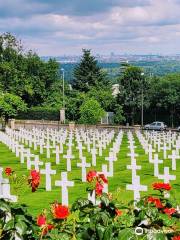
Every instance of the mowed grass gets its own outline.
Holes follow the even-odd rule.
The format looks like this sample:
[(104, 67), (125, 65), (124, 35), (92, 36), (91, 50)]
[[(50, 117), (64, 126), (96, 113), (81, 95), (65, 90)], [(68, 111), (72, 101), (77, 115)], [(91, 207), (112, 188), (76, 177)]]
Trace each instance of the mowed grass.
[[(11, 186), (11, 193), (19, 196), (19, 202), (27, 205), (30, 213), (35, 216), (45, 208), (49, 208), (49, 204), (55, 201), (61, 202), (61, 188), (54, 186), (55, 180), (60, 180), (61, 176), (60, 175), (61, 171), (66, 171), (66, 161), (61, 154), (60, 157), (60, 165), (55, 165), (55, 154), (51, 154), (51, 159), (46, 159), (45, 149), (44, 154), (40, 155), (40, 160), (44, 162), (52, 162), (52, 169), (56, 169), (57, 174), (52, 176), (52, 191), (48, 192), (45, 191), (45, 176), (41, 174), (41, 181), (40, 186), (36, 192), (32, 193), (26, 181), (24, 181), (17, 189), (15, 186)], [(127, 135), (124, 133), (120, 151), (118, 155), (118, 160), (114, 164), (114, 176), (109, 179), (109, 191), (116, 194), (118, 188), (118, 199), (123, 202), (126, 203), (133, 199), (133, 191), (126, 191), (126, 184), (131, 184), (132, 180), (131, 175), (131, 170), (128, 170), (126, 166), (131, 164), (131, 160), (127, 155), (129, 152)], [(73, 152), (74, 158), (72, 161), (72, 171), (68, 173), (68, 179), (74, 181), (74, 187), (68, 187), (69, 195), (69, 200), (70, 206), (78, 197), (87, 197), (86, 189), (89, 183), (81, 183), (81, 168), (77, 168), (77, 162), (80, 162), (76, 143), (74, 141)], [(137, 170), (137, 173), (140, 177), (141, 184), (148, 186), (148, 192), (141, 192), (141, 196), (153, 193), (152, 186), (153, 182), (161, 181), (153, 176), (153, 164), (149, 164), (148, 158), (135, 135), (134, 136), (137, 148), (134, 151), (139, 155), (137, 158), (137, 164), (142, 166), (142, 170)], [(20, 165), (20, 159), (15, 156), (5, 145), (0, 143), (0, 166), (4, 168), (11, 167), (19, 177), (23, 175), (29, 176), (29, 172), (26, 168), (26, 163)], [(172, 172), (171, 164), (171, 160), (165, 159), (163, 164), (159, 164), (160, 174), (163, 174), (163, 169), (166, 165), (170, 167), (170, 173), (176, 175), (176, 181), (172, 181), (173, 190), (171, 196), (178, 201), (180, 198), (180, 160), (177, 160), (177, 170)], [(88, 168), (87, 171), (93, 169), (101, 172), (102, 164), (108, 163), (104, 158), (108, 156), (109, 150), (112, 146), (112, 142), (103, 153), (103, 157), (97, 157), (97, 166)], [(84, 150), (83, 153), (88, 163), (91, 163), (91, 154)], [(31, 149), (32, 154), (33, 153), (39, 154), (39, 149), (35, 151)], [(163, 153), (159, 152), (159, 159), (162, 159)], [(64, 147), (64, 154), (66, 154), (67, 147)]]

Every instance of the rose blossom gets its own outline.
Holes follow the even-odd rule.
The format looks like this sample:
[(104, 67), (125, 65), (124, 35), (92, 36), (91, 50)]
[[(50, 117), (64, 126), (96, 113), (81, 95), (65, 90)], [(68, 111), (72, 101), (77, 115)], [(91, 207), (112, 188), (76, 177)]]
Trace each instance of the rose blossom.
[(8, 176), (10, 176), (13, 172), (11, 168), (9, 167), (8, 166), (5, 170), (5, 174)]
[(180, 240), (180, 235), (179, 236), (175, 236), (171, 239), (174, 240)]
[(104, 174), (99, 174), (98, 176), (103, 182), (107, 184), (108, 182), (108, 181)]
[(32, 192), (35, 192), (38, 187), (40, 183), (40, 173), (35, 170), (31, 170), (30, 175), (28, 179), (28, 182), (29, 184), (32, 188)]
[(46, 216), (42, 214), (38, 216), (37, 219), (37, 225), (41, 227), (41, 226), (46, 225)]
[(68, 217), (70, 213), (69, 214), (69, 210), (67, 206), (64, 206), (60, 204), (56, 203), (52, 205), (51, 210), (53, 215), (55, 219), (64, 219)]
[(96, 176), (97, 178), (97, 172), (94, 170), (90, 171), (89, 171), (87, 175), (87, 177), (86, 177), (88, 182), (92, 182), (93, 181)]
[(102, 195), (103, 185), (98, 182), (96, 184), (95, 191), (97, 196), (101, 196)]
[(155, 183), (152, 185), (154, 190), (160, 190), (160, 191), (164, 190), (168, 191), (172, 189), (171, 188), (170, 184), (166, 183), (158, 182), (160, 183)]
[(148, 197), (147, 201), (150, 203), (154, 203), (157, 208), (163, 208), (163, 206), (159, 198), (149, 197)]
[(165, 208), (163, 211), (168, 215), (170, 216), (171, 215), (175, 213), (176, 211), (176, 209), (172, 208)]

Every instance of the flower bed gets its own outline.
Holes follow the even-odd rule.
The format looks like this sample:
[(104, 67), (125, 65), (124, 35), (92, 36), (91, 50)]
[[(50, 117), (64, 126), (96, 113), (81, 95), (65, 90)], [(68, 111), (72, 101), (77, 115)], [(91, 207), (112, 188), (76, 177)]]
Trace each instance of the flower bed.
[[(164, 198), (164, 193), (171, 191), (172, 187), (168, 184), (160, 183), (151, 184), (154, 190), (154, 194), (150, 196), (146, 196), (142, 198), (136, 204), (133, 200), (126, 206), (118, 200), (115, 194), (107, 193), (103, 193), (104, 184), (107, 184), (107, 180), (103, 174), (99, 174), (95, 171), (92, 171), (87, 174), (87, 180), (90, 185), (87, 191), (96, 193), (96, 198), (100, 201), (98, 205), (93, 205), (93, 203), (87, 199), (82, 198), (78, 199), (72, 204), (71, 209), (67, 206), (62, 206), (61, 203), (55, 202), (50, 205), (49, 209), (44, 209), (35, 219), (27, 213), (27, 208), (24, 206), (7, 202), (0, 199), (0, 239), (6, 240), (9, 239), (51, 239), (55, 240), (62, 239), (69, 239), (78, 240), (82, 239), (89, 240), (95, 239), (104, 240), (127, 240), (131, 239), (164, 240), (162, 239), (176, 240), (180, 240), (180, 215), (176, 200), (168, 199)], [(31, 171), (30, 177), (28, 177), (28, 182), (34, 195), (39, 185), (40, 177), (38, 173)], [(14, 172), (8, 170), (7, 175), (12, 178)]]

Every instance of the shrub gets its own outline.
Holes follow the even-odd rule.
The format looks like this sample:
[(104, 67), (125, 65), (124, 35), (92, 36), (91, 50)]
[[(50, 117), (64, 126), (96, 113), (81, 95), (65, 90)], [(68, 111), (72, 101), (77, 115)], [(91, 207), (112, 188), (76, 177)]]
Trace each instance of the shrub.
[(100, 105), (96, 100), (92, 99), (89, 99), (83, 103), (80, 108), (80, 123), (87, 124), (97, 124), (100, 120), (105, 114), (104, 110), (102, 109)]

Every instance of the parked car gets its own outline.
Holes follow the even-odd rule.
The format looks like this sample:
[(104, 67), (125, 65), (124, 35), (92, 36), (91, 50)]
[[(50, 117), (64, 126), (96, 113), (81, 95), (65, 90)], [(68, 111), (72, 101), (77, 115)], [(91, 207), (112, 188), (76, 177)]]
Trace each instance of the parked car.
[(163, 123), (165, 122), (153, 122), (153, 123), (145, 125), (144, 128), (144, 129), (149, 130), (166, 130), (167, 126)]
[(180, 125), (177, 129), (177, 131), (179, 131), (180, 133)]

